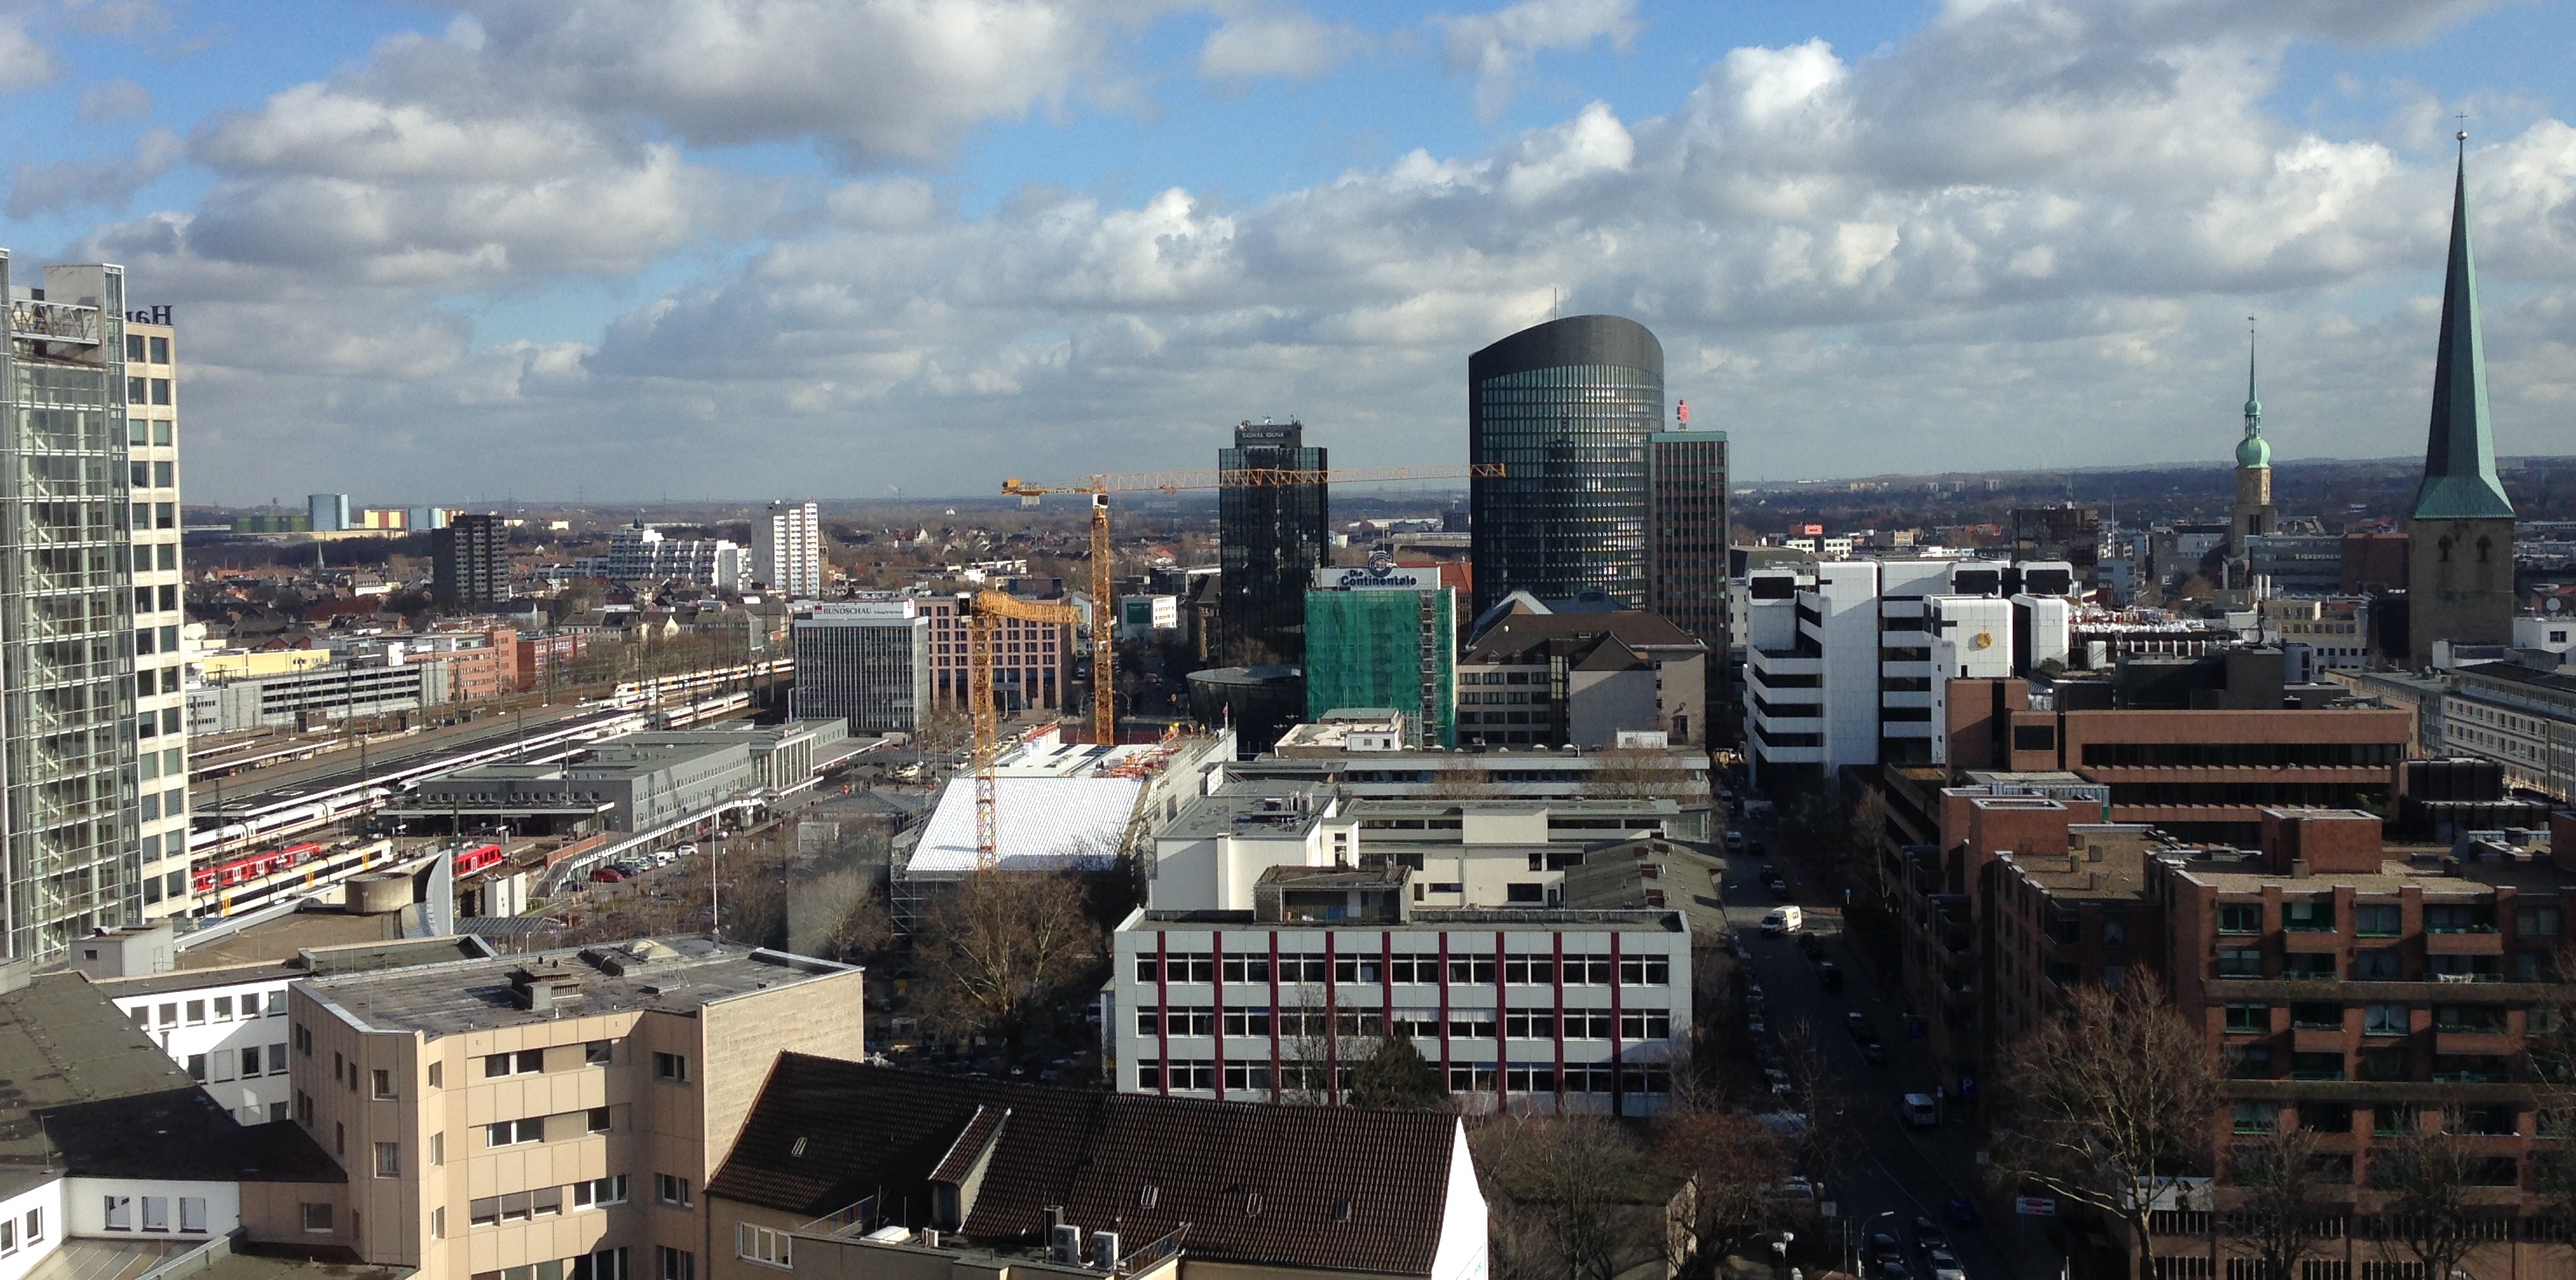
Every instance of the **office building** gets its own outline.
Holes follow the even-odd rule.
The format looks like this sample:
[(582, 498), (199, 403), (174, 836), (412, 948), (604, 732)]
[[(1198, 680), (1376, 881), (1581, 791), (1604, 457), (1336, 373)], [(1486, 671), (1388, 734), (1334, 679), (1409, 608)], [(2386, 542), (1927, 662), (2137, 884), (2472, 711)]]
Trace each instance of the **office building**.
[[(134, 680), (140, 790), (135, 800), (140, 821), (141, 919), (180, 915), (189, 910), (188, 812), (184, 767), (189, 729), (185, 707), (183, 651), (172, 641), (185, 622), (184, 552), (175, 514), (181, 505), (176, 336), (172, 325), (130, 321), (125, 326), (127, 468), (133, 503), (129, 522), (137, 643)], [(148, 653), (139, 638), (146, 629), (153, 635)]]
[[(10, 959), (51, 960), (75, 937), (138, 920), (143, 910), (138, 779), (150, 751), (156, 832), (172, 825), (156, 811), (165, 789), (184, 796), (184, 713), (179, 707), (178, 506), (175, 445), (133, 448), (131, 438), (175, 413), (175, 387), (149, 363), (128, 373), (123, 274), (115, 265), (47, 266), (39, 284), (21, 283), (0, 254), (0, 281), (7, 298), (8, 340), (0, 355), (0, 415), (16, 427), (0, 445), (9, 538), (0, 556), (0, 781), (11, 801), (0, 809), (0, 857), (5, 857), (6, 955)], [(138, 579), (131, 557), (150, 546), (155, 568)], [(148, 861), (167, 865), (166, 833)], [(144, 674), (155, 681), (138, 705)]]
[(1640, 733), (1661, 734), (1670, 745), (1704, 743), (1708, 646), (1663, 616), (1638, 610), (1561, 614), (1522, 608), (1516, 600), (1465, 647), (1458, 658), (1458, 741), (1463, 748), (1532, 744), (1614, 747)]
[(1219, 654), (1229, 662), (1245, 665), (1297, 664), (1302, 658), (1304, 634), (1304, 593), (1316, 569), (1328, 564), (1331, 532), (1328, 487), (1322, 483), (1281, 483), (1267, 472), (1321, 472), (1327, 468), (1327, 449), (1304, 446), (1300, 421), (1283, 424), (1242, 422), (1235, 427), (1233, 447), (1219, 451), (1219, 529), (1221, 574), (1218, 604)]
[(840, 717), (857, 733), (912, 732), (931, 706), (930, 622), (911, 600), (822, 604), (796, 617), (791, 625), (796, 680), (790, 695), (794, 716), (801, 719)]
[(1307, 639), (1305, 659), (1306, 705), (1310, 720), (1342, 708), (1391, 708), (1401, 713), (1409, 730), (1419, 735), (1409, 746), (1456, 746), (1457, 592), (1437, 585), (1437, 575), (1427, 570), (1398, 568), (1382, 555), (1365, 568), (1317, 568), (1304, 602)]
[(2068, 599), (2078, 585), (2067, 563), (1891, 559), (1816, 563), (1812, 568), (1770, 568), (1751, 572), (1746, 581), (1746, 742), (1758, 786), (1820, 781), (1849, 766), (1938, 762), (1945, 681), (1965, 676), (1997, 677), (2069, 659), (2072, 611)]
[(403, 718), (448, 701), (447, 668), (442, 664), (404, 662), (398, 644), (382, 650), (307, 669), (203, 684), (186, 692), (186, 721), (193, 733), (207, 735), (285, 728), (307, 731), (338, 722), (382, 717)]
[(742, 548), (725, 539), (673, 539), (639, 522), (612, 532), (602, 574), (615, 581), (656, 583), (677, 582), (724, 590), (739, 590), (750, 568)]
[(1710, 777), (1708, 752), (1688, 747), (1643, 748), (1614, 755), (1586, 749), (1538, 746), (1448, 750), (1407, 746), (1415, 736), (1401, 713), (1385, 709), (1339, 711), (1287, 730), (1268, 753), (1224, 766), (1223, 779), (1268, 784), (1308, 784), (1357, 798), (1416, 799), (1461, 793), (1505, 799), (1571, 801), (1603, 796), (1644, 797), (1673, 806), (1671, 837), (1688, 840), (1709, 840)]
[(2576, 676), (2534, 669), (2510, 662), (2482, 662), (2455, 668), (2439, 709), (2440, 747), (2450, 753), (2490, 760), (2502, 767), (2509, 785), (2536, 791), (2562, 803), (2576, 799)]
[(781, 1056), (721, 1170), (708, 1186), (714, 1280), (751, 1280), (781, 1271), (827, 1276), (981, 1276), (996, 1280), (1224, 1280), (1249, 1276), (1475, 1280), (1488, 1274), (1488, 1215), (1460, 1118), (1442, 1114), (1234, 1104), (952, 1077), (790, 1054)]
[(1649, 515), (1646, 611), (1660, 615), (1722, 655), (1727, 646), (1729, 515), (1729, 445), (1725, 431), (1690, 431), (1685, 417), (1680, 430), (1655, 432), (1648, 437)]
[[(1072, 704), (1072, 660), (1076, 649), (1073, 625), (1009, 618), (998, 620), (993, 638), (994, 692), (1005, 716), (1025, 711), (1069, 708)], [(968, 620), (959, 596), (934, 595), (916, 598), (913, 606), (930, 621), (931, 704), (937, 709), (964, 712), (970, 691)]]
[(1469, 454), (1471, 463), (1500, 465), (1505, 474), (1470, 480), (1475, 616), (1516, 590), (1548, 600), (1604, 592), (1622, 608), (1645, 608), (1648, 596), (1647, 539), (1649, 524), (1648, 441), (1664, 422), (1663, 353), (1655, 335), (1632, 320), (1590, 314), (1555, 320), (1512, 334), (1470, 357)]
[(772, 502), (765, 513), (754, 520), (752, 582), (755, 587), (784, 594), (793, 599), (812, 599), (822, 594), (824, 558), (817, 503), (810, 501), (799, 503)]
[(1697, 855), (1669, 840), (1649, 805), (1560, 827), (1555, 805), (1522, 801), (1348, 802), (1325, 789), (1237, 783), (1185, 803), (1156, 833), (1148, 902), (1122, 922), (1113, 938), (1115, 1082), (1120, 1092), (1243, 1100), (1342, 1101), (1351, 1070), (1391, 1034), (1407, 1035), (1465, 1110), (1655, 1114), (1670, 1100), (1672, 1056), (1690, 1042), (1692, 925), (1679, 903), (1665, 904), (1660, 886), (1707, 874)]
[(369, 1264), (417, 1267), (427, 1276), (558, 1273), (572, 1278), (693, 1277), (708, 1266), (704, 1193), (774, 1066), (786, 1051), (849, 1060), (861, 1058), (862, 972), (822, 961), (688, 936), (372, 973), (317, 977), (293, 984), (288, 997), (295, 1122), (347, 1170), (341, 1214), (312, 1243), (344, 1246)]
[(350, 496), (344, 493), (324, 493), (308, 495), (308, 528), (316, 533), (349, 531), (358, 527), (353, 516)]
[(457, 516), (432, 532), (433, 596), (442, 608), (452, 610), (490, 609), (509, 597), (508, 562), (501, 518), (491, 514), (466, 514)]
[(2411, 514), (2407, 618), (2413, 667), (2430, 667), (2436, 641), (2469, 645), (2510, 644), (2514, 611), (2514, 510), (2496, 472), (2480, 320), (2465, 194), (2465, 138), (2462, 134), (2424, 474)]

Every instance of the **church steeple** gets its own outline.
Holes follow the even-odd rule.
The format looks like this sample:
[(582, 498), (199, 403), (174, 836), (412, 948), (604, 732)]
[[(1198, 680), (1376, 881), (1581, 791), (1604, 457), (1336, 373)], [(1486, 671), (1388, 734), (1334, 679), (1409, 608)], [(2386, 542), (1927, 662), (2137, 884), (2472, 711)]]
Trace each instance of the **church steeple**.
[(2458, 134), (2460, 149), (2424, 477), (2412, 513), (2414, 519), (2511, 519), (2515, 512), (2496, 474), (2465, 188), (2465, 131)]
[(2249, 350), (2248, 393), (2244, 408), (2244, 436), (2235, 450), (2239, 469), (2268, 468), (2270, 449), (2260, 435), (2261, 406), (2256, 394), (2256, 350), (2252, 327), (2253, 317), (2249, 316)]

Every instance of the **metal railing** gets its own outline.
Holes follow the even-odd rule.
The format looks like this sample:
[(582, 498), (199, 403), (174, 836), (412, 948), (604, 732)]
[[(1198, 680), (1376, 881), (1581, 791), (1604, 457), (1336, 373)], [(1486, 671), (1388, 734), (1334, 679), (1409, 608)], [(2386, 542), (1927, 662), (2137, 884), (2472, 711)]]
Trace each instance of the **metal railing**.
[(100, 341), (100, 309), (96, 307), (14, 298), (9, 304), (9, 328), (12, 336), (51, 341), (68, 341), (94, 345)]

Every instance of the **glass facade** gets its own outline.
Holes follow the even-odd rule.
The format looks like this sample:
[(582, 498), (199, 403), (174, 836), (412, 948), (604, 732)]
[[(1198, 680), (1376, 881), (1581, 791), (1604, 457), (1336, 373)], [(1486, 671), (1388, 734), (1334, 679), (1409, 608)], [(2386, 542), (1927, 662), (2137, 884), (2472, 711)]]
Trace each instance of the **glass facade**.
[(1723, 654), (1727, 644), (1728, 506), (1728, 442), (1724, 431), (1674, 431), (1654, 433), (1649, 439), (1650, 487), (1649, 589), (1647, 607)]
[(137, 647), (177, 649), (178, 626), (139, 630), (134, 615), (127, 520), (159, 521), (153, 503), (129, 509), (123, 278), (117, 267), (49, 268), (41, 288), (14, 284), (0, 255), (0, 284), (8, 284), (9, 341), (0, 362), (0, 552), (0, 813), (0, 851), (5, 853), (8, 956), (50, 960), (92, 928), (120, 926), (139, 917), (140, 877), (134, 672)]
[(1471, 481), (1476, 614), (1518, 589), (1547, 599), (1601, 592), (1624, 608), (1645, 608), (1648, 596), (1648, 439), (1664, 420), (1661, 344), (1642, 326), (1619, 317), (1579, 315), (1513, 334), (1470, 357), (1470, 461), (1503, 466), (1504, 475)]
[[(1329, 507), (1327, 487), (1323, 484), (1261, 485), (1219, 484), (1221, 577), (1218, 603), (1219, 655), (1229, 665), (1297, 664), (1302, 658), (1304, 594), (1316, 568), (1327, 564), (1329, 555)], [(1220, 450), (1219, 471), (1229, 473), (1261, 468), (1322, 472), (1327, 466), (1327, 450), (1302, 445), (1302, 423), (1280, 425), (1243, 423), (1236, 428), (1236, 447)]]

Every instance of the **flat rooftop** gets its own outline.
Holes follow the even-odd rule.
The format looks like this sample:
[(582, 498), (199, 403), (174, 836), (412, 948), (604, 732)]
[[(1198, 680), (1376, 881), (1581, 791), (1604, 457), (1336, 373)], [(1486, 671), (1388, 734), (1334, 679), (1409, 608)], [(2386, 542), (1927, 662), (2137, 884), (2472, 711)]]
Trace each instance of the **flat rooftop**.
[(178, 963), (182, 971), (289, 960), (306, 951), (362, 944), (402, 941), (417, 927), (422, 914), (417, 904), (395, 912), (363, 914), (334, 910), (299, 910), (206, 940), (180, 935)]
[(2365, 893), (2396, 893), (2408, 887), (2419, 887), (2429, 896), (2476, 896), (2506, 886), (2522, 892), (2576, 897), (2576, 872), (2558, 866), (2545, 855), (2526, 860), (2484, 859), (2477, 861), (2451, 861), (2449, 846), (2389, 846), (2377, 873), (2315, 872), (2303, 877), (2268, 870), (2260, 853), (2232, 850), (2193, 850), (2175, 863), (2184, 877), (2220, 892), (2253, 893), (2268, 885), (2278, 885), (2286, 892), (2322, 892), (2343, 884)]
[(1159, 839), (1196, 840), (1235, 834), (1256, 833), (1286, 837), (1302, 836), (1323, 820), (1332, 800), (1319, 786), (1290, 785), (1254, 789), (1230, 786), (1215, 794), (1191, 799), (1154, 832)]
[(1483, 932), (1557, 931), (1568, 927), (1613, 928), (1629, 931), (1686, 935), (1690, 930), (1681, 912), (1669, 909), (1493, 908), (1413, 908), (1407, 920), (1304, 920), (1292, 922), (1260, 921), (1252, 910), (1144, 910), (1136, 917), (1141, 923), (1211, 927), (1254, 926), (1285, 930), (1423, 931), (1468, 928)]
[[(722, 942), (703, 936), (675, 936), (584, 948), (568, 948), (481, 960), (311, 979), (306, 992), (369, 1030), (413, 1031), (442, 1036), (628, 1009), (690, 1015), (708, 1004), (778, 986), (853, 971), (852, 966)], [(523, 973), (556, 984), (556, 1007), (549, 1012), (522, 1008), (514, 994), (514, 977)]]
[(172, 972), (99, 980), (98, 987), (112, 999), (197, 989), (226, 984), (294, 979), (489, 958), (492, 950), (475, 938), (446, 936), (369, 942), (305, 948), (286, 958), (228, 965), (181, 968)]

